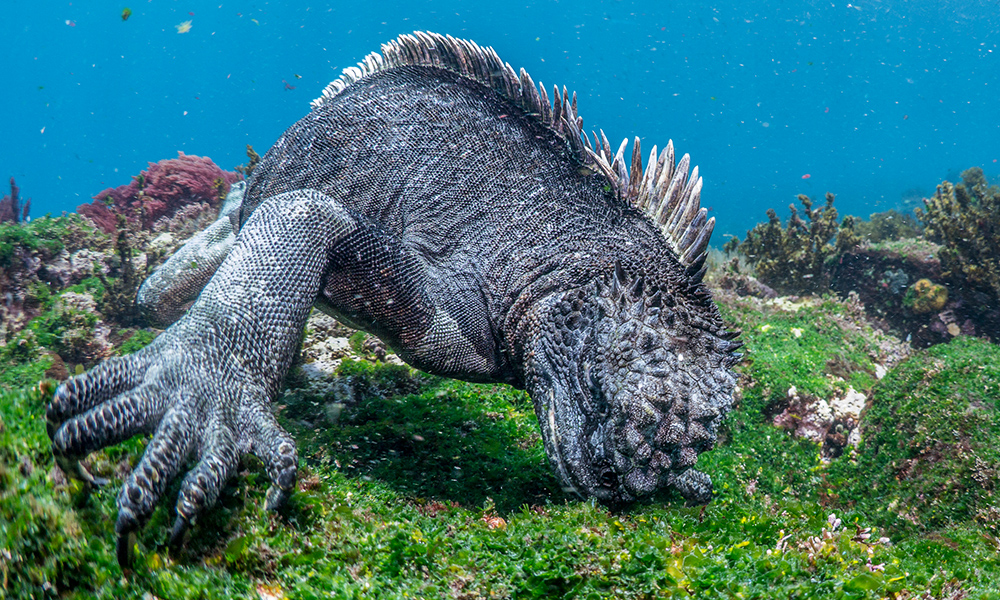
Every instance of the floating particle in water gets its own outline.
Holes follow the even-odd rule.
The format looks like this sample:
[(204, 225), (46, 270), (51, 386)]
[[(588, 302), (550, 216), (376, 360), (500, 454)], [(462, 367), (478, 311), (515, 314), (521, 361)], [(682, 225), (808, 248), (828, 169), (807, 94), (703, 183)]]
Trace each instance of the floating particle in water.
[(175, 26), (178, 34), (186, 33), (190, 31), (192, 26), (192, 21), (188, 20), (181, 23)]
[(75, 21), (71, 20), (65, 20), (65, 24), (71, 27), (75, 27), (76, 25)]
[(804, 180), (809, 179), (811, 178), (811, 174), (807, 174), (809, 173), (803, 175), (800, 177)]
[(126, 7), (122, 9), (121, 17), (122, 21), (126, 21), (128, 20), (132, 13), (131, 9), (127, 7)]
[(768, 122), (762, 122), (762, 126), (766, 128), (768, 128), (770, 125), (770, 123)]

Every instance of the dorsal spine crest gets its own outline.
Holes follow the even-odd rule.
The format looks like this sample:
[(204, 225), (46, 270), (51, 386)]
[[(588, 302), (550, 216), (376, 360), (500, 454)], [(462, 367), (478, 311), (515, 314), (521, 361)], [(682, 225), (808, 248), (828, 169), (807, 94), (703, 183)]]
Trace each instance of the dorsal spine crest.
[(424, 66), (449, 70), (492, 89), (535, 119), (567, 144), (574, 158), (588, 171), (603, 175), (617, 196), (646, 215), (658, 228), (692, 278), (700, 282), (709, 241), (715, 222), (700, 205), (701, 178), (695, 166), (689, 175), (690, 157), (686, 153), (675, 166), (672, 141), (658, 154), (654, 145), (644, 170), (639, 137), (634, 139), (630, 164), (626, 166), (625, 151), (629, 141), (625, 138), (614, 155), (603, 131), (593, 133), (594, 143), (582, 130), (583, 119), (577, 114), (577, 96), (553, 86), (551, 102), (543, 84), (536, 85), (524, 68), (517, 72), (490, 47), (482, 47), (472, 41), (418, 30), (382, 45), (382, 53), (373, 52), (355, 66), (345, 68), (341, 76), (327, 85), (321, 96), (310, 104), (315, 110), (357, 81), (378, 72), (406, 66)]

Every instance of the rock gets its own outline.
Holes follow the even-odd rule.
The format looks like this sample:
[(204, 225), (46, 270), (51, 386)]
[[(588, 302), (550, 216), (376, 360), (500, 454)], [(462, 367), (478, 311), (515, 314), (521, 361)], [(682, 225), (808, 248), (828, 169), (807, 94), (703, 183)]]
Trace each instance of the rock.
[(860, 441), (860, 436), (857, 432), (857, 426), (868, 399), (865, 395), (849, 387), (842, 397), (835, 397), (828, 401), (824, 399), (808, 395), (800, 395), (795, 386), (791, 386), (786, 393), (789, 400), (786, 408), (773, 418), (773, 424), (789, 431), (796, 437), (804, 438), (821, 445), (823, 457), (829, 459), (840, 455), (847, 446), (856, 446)]

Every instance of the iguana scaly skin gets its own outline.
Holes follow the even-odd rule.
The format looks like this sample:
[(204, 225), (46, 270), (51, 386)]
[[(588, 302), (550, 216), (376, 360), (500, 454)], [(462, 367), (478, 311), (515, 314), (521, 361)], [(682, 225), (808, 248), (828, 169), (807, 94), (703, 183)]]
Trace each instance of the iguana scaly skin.
[(676, 487), (690, 503), (710, 500), (711, 480), (692, 468), (699, 453), (712, 447), (721, 417), (731, 408), (737, 346), (701, 280), (707, 244), (714, 223), (698, 205), (701, 181), (686, 155), (675, 165), (672, 145), (651, 152), (644, 171), (637, 137), (627, 166), (624, 141), (615, 155), (603, 134), (583, 135), (574, 97), (555, 87), (552, 98), (521, 69), (519, 76), (488, 47), (419, 31), (389, 43), (329, 85), (308, 115), (286, 131), (254, 170), (241, 201), (237, 190), (227, 215), (180, 250), (143, 285), (137, 301), (155, 321), (177, 321), (140, 353), (107, 361), (58, 387), (47, 414), (54, 453), (66, 472), (88, 478), (78, 461), (94, 450), (145, 432), (154, 436), (118, 496), (119, 559), (126, 563), (131, 545), (127, 537), (140, 527), (169, 483), (190, 458), (197, 461), (184, 478), (178, 498), (175, 538), (214, 501), (243, 454), (254, 453), (264, 462), (272, 482), (266, 503), (275, 508), (292, 492), (298, 464), (294, 441), (278, 424), (269, 408), (299, 347), (307, 315), (313, 306), (383, 339), (409, 364), (429, 372), (470, 381), (504, 382), (527, 390), (532, 397), (548, 456), (563, 486), (573, 494), (620, 506), (665, 487)]

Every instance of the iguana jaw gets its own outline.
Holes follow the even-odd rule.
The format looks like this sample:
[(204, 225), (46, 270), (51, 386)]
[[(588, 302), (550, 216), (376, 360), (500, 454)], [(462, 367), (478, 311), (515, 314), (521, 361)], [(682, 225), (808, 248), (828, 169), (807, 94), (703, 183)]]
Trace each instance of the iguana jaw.
[[(589, 330), (590, 320), (585, 313), (572, 328), (564, 328), (558, 336), (549, 328), (529, 328), (532, 332), (525, 354), (525, 385), (533, 401), (547, 455), (564, 490), (569, 495), (584, 498), (592, 497), (609, 506), (624, 506), (637, 499), (620, 484), (621, 480), (612, 463), (613, 450), (609, 445), (607, 413), (601, 410), (590, 381), (594, 360), (589, 343), (594, 340)], [(538, 303), (529, 318), (534, 318), (536, 323), (560, 323), (557, 313), (564, 309), (571, 294), (556, 294)]]
[(610, 458), (606, 456), (604, 424), (593, 422), (593, 415), (589, 415), (582, 408), (585, 392), (568, 381), (558, 381), (539, 376), (536, 381), (548, 380), (549, 386), (529, 386), (542, 434), (545, 449), (555, 472), (566, 494), (581, 498), (594, 498), (606, 505), (618, 507), (629, 504), (637, 499), (619, 485), (619, 478), (612, 468)]

